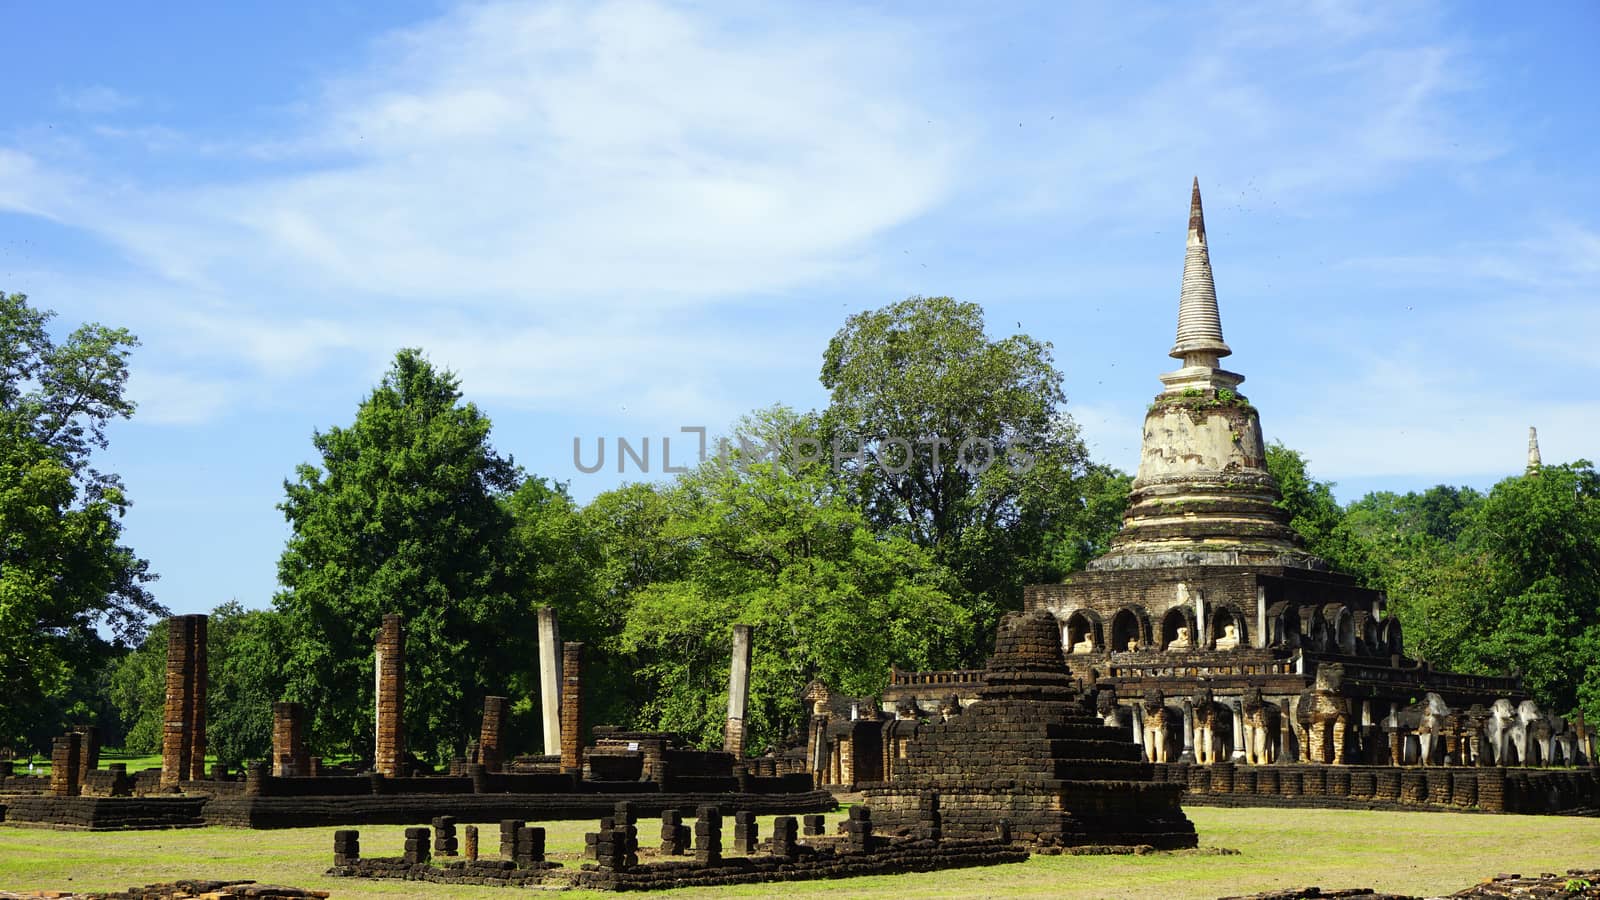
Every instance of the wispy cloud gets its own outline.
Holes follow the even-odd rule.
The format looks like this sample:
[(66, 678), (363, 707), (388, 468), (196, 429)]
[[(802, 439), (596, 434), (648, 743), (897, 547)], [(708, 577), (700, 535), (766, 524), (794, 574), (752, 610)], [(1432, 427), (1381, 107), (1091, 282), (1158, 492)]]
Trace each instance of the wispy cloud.
[(136, 99), (109, 86), (99, 84), (72, 88), (58, 88), (56, 95), (58, 105), (67, 110), (92, 115), (111, 113), (132, 109), (138, 105)]

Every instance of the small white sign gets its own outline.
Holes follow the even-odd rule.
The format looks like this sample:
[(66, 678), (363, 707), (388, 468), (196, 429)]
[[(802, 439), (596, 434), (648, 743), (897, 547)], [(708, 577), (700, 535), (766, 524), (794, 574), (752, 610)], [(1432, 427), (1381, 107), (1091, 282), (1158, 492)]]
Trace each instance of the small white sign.
[(639, 743), (635, 741), (630, 741), (627, 746), (628, 751), (639, 751)]

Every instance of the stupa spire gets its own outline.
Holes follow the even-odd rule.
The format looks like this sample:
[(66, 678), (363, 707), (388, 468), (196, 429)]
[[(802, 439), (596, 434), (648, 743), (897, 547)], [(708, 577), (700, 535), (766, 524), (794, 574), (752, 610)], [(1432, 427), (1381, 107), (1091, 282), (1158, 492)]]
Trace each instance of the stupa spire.
[(1535, 474), (1540, 471), (1542, 464), (1536, 427), (1530, 426), (1529, 431), (1526, 474)]
[(1223, 340), (1214, 282), (1207, 245), (1200, 190), (1197, 176), (1193, 183), (1186, 255), (1181, 290), (1176, 343), (1168, 355), (1184, 361), (1184, 366), (1216, 368), (1218, 358), (1230, 355), (1232, 351)]

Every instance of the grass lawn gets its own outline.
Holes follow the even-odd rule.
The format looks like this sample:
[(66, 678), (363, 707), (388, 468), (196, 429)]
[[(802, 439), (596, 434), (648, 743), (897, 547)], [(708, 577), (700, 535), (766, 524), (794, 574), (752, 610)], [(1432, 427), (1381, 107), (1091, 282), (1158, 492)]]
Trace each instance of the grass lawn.
[[(99, 768), (105, 768), (113, 763), (125, 764), (130, 774), (149, 768), (161, 768), (162, 758), (160, 754), (145, 754), (113, 749), (102, 749), (99, 759)], [(52, 767), (49, 755), (36, 755), (31, 759), (19, 758), (14, 761), (15, 773), (28, 775), (30, 762), (34, 768), (32, 774), (42, 776), (49, 775)], [(215, 762), (215, 758), (209, 755), (206, 762), (207, 770)]]
[[(1024, 864), (913, 875), (679, 891), (672, 896), (769, 896), (780, 891), (787, 900), (805, 897), (933, 897), (1208, 898), (1293, 886), (1362, 887), (1423, 895), (1453, 892), (1498, 872), (1561, 872), (1570, 867), (1600, 866), (1600, 819), (1327, 810), (1235, 809), (1192, 807), (1187, 810), (1202, 835), (1202, 851), (1122, 857), (1035, 856)], [(322, 873), (331, 864), (332, 828), (257, 831), (217, 828), (152, 832), (84, 833), (0, 825), (0, 889), (119, 889), (177, 878), (241, 878), (331, 891), (335, 897), (507, 898), (518, 890), (327, 878)], [(546, 823), (550, 859), (576, 866), (589, 821)], [(400, 826), (361, 827), (362, 853), (372, 856), (399, 856), (403, 838)], [(480, 845), (490, 854), (497, 850), (498, 829), (483, 825)], [(641, 843), (656, 844), (656, 820), (640, 821)], [(1240, 850), (1236, 856), (1206, 855), (1204, 847)], [(770, 818), (762, 819), (762, 835), (770, 834)]]

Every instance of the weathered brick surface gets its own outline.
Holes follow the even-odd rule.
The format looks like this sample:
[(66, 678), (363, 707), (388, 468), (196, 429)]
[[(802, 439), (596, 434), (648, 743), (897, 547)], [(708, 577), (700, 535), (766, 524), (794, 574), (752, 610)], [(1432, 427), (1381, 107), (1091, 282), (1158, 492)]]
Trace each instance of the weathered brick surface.
[(305, 709), (300, 703), (278, 702), (273, 704), (273, 729), (272, 758), (274, 773), (277, 777), (311, 776), (310, 758), (305, 741)]
[(404, 634), (402, 617), (396, 614), (388, 614), (383, 617), (376, 648), (377, 690), (375, 720), (376, 741), (374, 769), (385, 776), (394, 777), (400, 775), (405, 752), (404, 721), (404, 697), (405, 679)]
[(562, 646), (561, 759), (562, 772), (578, 773), (582, 768), (582, 749), (585, 744), (585, 736), (582, 732), (583, 713), (582, 682), (583, 643), (579, 642), (564, 642)]
[(503, 734), (508, 706), (508, 698), (498, 696), (488, 696), (484, 698), (483, 714), (478, 747), (480, 764), (489, 772), (500, 772), (503, 767)]
[(161, 787), (166, 788), (177, 787), (180, 782), (204, 779), (205, 734), (207, 618), (203, 615), (172, 616), (168, 621), (168, 644), (166, 664), (166, 689), (164, 706)]
[[(1235, 768), (1232, 791), (1220, 791), (1214, 778), (1216, 766), (1173, 764), (1157, 768), (1160, 778), (1187, 786), (1186, 804), (1245, 807), (1260, 806), (1411, 810), (1436, 810), (1531, 814), (1600, 814), (1600, 769), (1423, 768), (1419, 767), (1291, 765)], [(1248, 773), (1254, 774), (1254, 791), (1242, 790)]]
[(999, 820), (1006, 819), (1018, 839), (1043, 845), (1142, 844), (1168, 848), (1196, 846), (1195, 830), (1179, 806), (1182, 785), (1154, 781), (1152, 766), (1140, 761), (1140, 751), (1081, 703), (1062, 656), (1059, 625), (1045, 612), (1009, 616), (1002, 624), (980, 700), (949, 721), (928, 725), (907, 743), (896, 781), (865, 791), (875, 826), (885, 834), (912, 835), (922, 828), (922, 795), (930, 790), (939, 793), (941, 829), (945, 835), (969, 840), (994, 836)]

